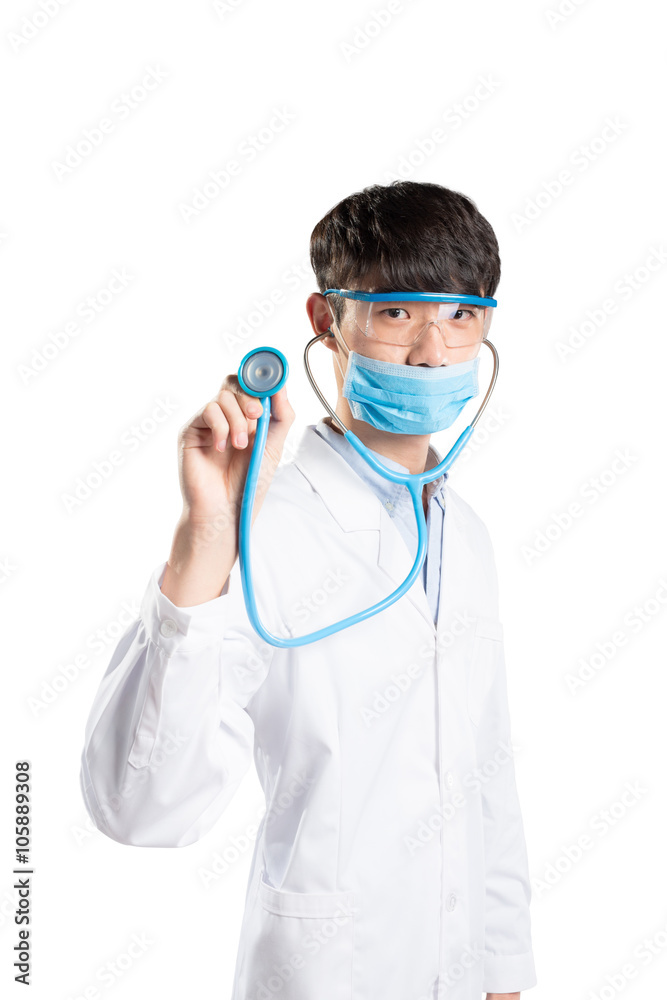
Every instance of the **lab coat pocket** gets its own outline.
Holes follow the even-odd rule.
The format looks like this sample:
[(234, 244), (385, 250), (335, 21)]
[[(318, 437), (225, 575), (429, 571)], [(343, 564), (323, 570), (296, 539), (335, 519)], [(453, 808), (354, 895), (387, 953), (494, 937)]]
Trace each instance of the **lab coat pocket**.
[(468, 677), (468, 714), (473, 724), (478, 727), (486, 699), (491, 688), (502, 652), (503, 630), (502, 624), (498, 619), (478, 618), (475, 626), (471, 662)]
[(351, 1000), (353, 993), (352, 976), (354, 933), (354, 894), (350, 892), (326, 893), (305, 893), (286, 891), (272, 887), (266, 879), (266, 873), (261, 871), (253, 916), (246, 931), (246, 964), (243, 1000), (261, 1000), (278, 996), (287, 1000)]

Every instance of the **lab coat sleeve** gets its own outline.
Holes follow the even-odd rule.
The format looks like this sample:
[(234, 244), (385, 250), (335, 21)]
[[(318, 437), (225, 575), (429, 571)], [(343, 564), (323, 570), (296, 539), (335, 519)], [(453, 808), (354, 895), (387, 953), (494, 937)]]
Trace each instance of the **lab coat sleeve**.
[(219, 597), (188, 609), (174, 605), (159, 589), (167, 566), (165, 561), (155, 568), (141, 603), (140, 614), (119, 639), (95, 697), (86, 725), (79, 781), (86, 809), (99, 831), (122, 844), (147, 847), (181, 847), (197, 841), (210, 830), (229, 803), (252, 760), (255, 728), (245, 706), (268, 673), (273, 648), (256, 634), (229, 589), (240, 589), (239, 575), (233, 571)]
[(529, 906), (531, 895), (527, 853), (513, 759), (504, 650), (502, 638), (492, 641), (495, 648), (491, 661), (490, 683), (480, 716), (477, 732), (477, 757), (480, 768), (487, 762), (491, 765), (483, 768), (482, 797), (485, 864), (485, 935), (483, 989), (490, 993), (511, 993), (528, 989), (537, 983), (532, 948)]

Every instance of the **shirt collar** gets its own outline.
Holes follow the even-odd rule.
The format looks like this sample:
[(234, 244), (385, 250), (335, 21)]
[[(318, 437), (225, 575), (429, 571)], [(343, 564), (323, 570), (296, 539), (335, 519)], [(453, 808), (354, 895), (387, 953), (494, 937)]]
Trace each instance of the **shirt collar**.
[[(347, 462), (377, 496), (383, 504), (388, 500), (396, 507), (404, 503), (412, 506), (409, 493), (405, 486), (386, 479), (372, 468), (346, 439), (344, 435), (333, 428), (324, 416), (314, 427), (315, 431), (329, 443)], [(444, 508), (444, 485), (449, 473), (445, 472), (435, 480), (426, 484), (426, 495), (428, 502), (434, 494)], [(389, 468), (404, 472), (409, 472), (408, 468), (372, 449), (367, 449)], [(442, 461), (442, 455), (429, 443), (426, 469), (433, 468)]]

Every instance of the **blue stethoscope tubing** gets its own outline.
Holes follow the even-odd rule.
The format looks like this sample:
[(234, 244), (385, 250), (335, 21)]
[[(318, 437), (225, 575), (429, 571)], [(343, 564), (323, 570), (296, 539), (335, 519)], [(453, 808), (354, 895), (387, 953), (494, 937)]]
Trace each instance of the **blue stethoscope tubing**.
[[(469, 440), (495, 386), (499, 364), (498, 355), (494, 345), (486, 339), (482, 341), (492, 350), (494, 365), (493, 372), (486, 394), (471, 423), (463, 430), (450, 450), (438, 465), (421, 473), (411, 474), (388, 468), (379, 461), (353, 432), (347, 429), (322, 395), (314, 380), (308, 361), (308, 351), (313, 344), (329, 334), (325, 333), (312, 338), (305, 347), (304, 362), (308, 377), (318, 397), (359, 455), (379, 474), (392, 482), (406, 486), (411, 497), (418, 527), (418, 547), (412, 567), (405, 579), (393, 592), (379, 602), (342, 620), (302, 636), (286, 638), (274, 635), (265, 628), (259, 616), (251, 574), (251, 524), (258, 479), (265, 448), (271, 412), (270, 398), (285, 382), (288, 370), (287, 360), (278, 349), (266, 347), (256, 348), (246, 354), (239, 365), (239, 382), (242, 389), (261, 400), (262, 410), (257, 422), (254, 444), (248, 468), (240, 512), (238, 538), (239, 560), (244, 600), (250, 622), (259, 636), (271, 645), (281, 648), (297, 647), (319, 640), (367, 619), (391, 606), (410, 589), (419, 574), (425, 558), (427, 542), (427, 527), (422, 501), (422, 491), (425, 484), (434, 480), (449, 469)], [(247, 361), (259, 351), (275, 355), (283, 366), (282, 379), (268, 391), (261, 391), (248, 386), (241, 375)]]

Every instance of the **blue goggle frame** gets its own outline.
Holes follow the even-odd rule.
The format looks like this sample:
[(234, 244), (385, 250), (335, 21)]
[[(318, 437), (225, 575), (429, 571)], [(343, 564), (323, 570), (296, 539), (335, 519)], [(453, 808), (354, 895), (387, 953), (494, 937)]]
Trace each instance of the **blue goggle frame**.
[(367, 301), (439, 301), (459, 303), (466, 303), (488, 307), (497, 307), (497, 299), (490, 297), (483, 297), (472, 295), (461, 295), (453, 293), (407, 292), (373, 293), (355, 290), (341, 289), (331, 289), (324, 290), (324, 296), (334, 293), (346, 298)]

